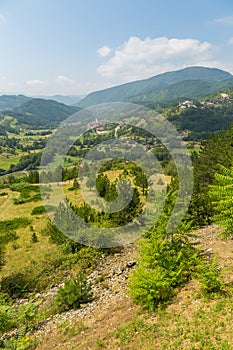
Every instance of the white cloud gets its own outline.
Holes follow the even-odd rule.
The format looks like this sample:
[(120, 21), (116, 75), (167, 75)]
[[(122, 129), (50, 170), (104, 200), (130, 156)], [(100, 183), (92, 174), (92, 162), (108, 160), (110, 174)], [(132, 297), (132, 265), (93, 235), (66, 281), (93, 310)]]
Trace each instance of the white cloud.
[(67, 83), (71, 84), (75, 82), (71, 79), (63, 75), (59, 75), (56, 77), (56, 81), (58, 82)]
[(232, 37), (228, 39), (228, 43), (229, 45), (233, 45), (233, 37)]
[(7, 23), (7, 21), (6, 17), (2, 14), (0, 14), (0, 23), (4, 23), (3, 24)]
[(228, 16), (220, 18), (215, 19), (214, 22), (217, 23), (230, 26), (233, 26), (233, 14), (232, 16)]
[(28, 80), (26, 83), (27, 85), (32, 86), (44, 85), (46, 83), (42, 81), (37, 79), (33, 79), (35, 80)]
[(111, 52), (111, 48), (108, 47), (108, 46), (104, 46), (100, 48), (97, 50), (97, 52), (100, 57), (104, 57), (108, 56)]
[(149, 37), (143, 40), (137, 37), (130, 37), (122, 46), (114, 52), (114, 56), (109, 59), (106, 63), (98, 67), (98, 72), (103, 76), (110, 78), (115, 78), (121, 81), (127, 81), (145, 78), (167, 71), (181, 68), (192, 65), (197, 65), (200, 61), (204, 66), (208, 61), (208, 64), (215, 64), (212, 61), (212, 52), (213, 46), (208, 42), (201, 42), (195, 39), (169, 39), (166, 37), (160, 37), (152, 39)]

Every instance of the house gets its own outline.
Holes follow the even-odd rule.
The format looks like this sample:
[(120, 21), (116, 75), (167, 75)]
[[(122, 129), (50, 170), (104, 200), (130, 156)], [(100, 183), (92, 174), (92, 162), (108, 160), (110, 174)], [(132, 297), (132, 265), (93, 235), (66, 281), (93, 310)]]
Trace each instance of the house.
[(182, 109), (191, 108), (189, 107), (197, 108), (197, 107), (194, 103), (193, 101), (186, 100), (186, 101), (179, 103), (178, 108)]
[(229, 95), (225, 93), (221, 93), (220, 95), (223, 100), (229, 100), (230, 99)]

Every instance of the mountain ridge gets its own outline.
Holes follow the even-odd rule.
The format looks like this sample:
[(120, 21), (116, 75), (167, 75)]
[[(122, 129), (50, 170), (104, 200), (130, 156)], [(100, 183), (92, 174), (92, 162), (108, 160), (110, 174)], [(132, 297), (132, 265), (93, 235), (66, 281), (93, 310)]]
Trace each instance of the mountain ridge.
[(21, 124), (27, 125), (27, 127), (54, 127), (67, 118), (71, 115), (79, 111), (80, 109), (74, 106), (69, 106), (65, 104), (57, 102), (53, 100), (47, 100), (39, 98), (33, 98), (21, 105), (10, 111), (3, 111), (2, 114), (9, 115), (17, 119), (17, 121)]
[(88, 107), (95, 104), (111, 102), (119, 102), (128, 101), (135, 96), (142, 95), (157, 89), (162, 89), (171, 85), (177, 83), (187, 80), (198, 80), (205, 81), (210, 83), (214, 83), (226, 81), (231, 80), (233, 77), (229, 72), (226, 72), (217, 68), (210, 68), (206, 67), (194, 66), (175, 71), (168, 72), (157, 75), (143, 80), (139, 80), (119, 85), (109, 88), (93, 92), (88, 95), (76, 105), (82, 108)]
[(18, 95), (12, 94), (4, 94), (0, 96), (0, 111), (7, 110), (12, 110), (17, 107), (32, 99), (31, 98), (22, 94), (16, 94)]

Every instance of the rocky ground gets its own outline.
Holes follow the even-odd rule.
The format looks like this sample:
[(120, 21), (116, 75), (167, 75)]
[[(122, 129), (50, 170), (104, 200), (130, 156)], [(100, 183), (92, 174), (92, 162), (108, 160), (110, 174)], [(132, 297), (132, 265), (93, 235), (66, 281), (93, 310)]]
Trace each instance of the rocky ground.
[[(126, 293), (128, 276), (130, 272), (136, 264), (136, 256), (137, 248), (134, 244), (127, 246), (119, 253), (101, 258), (95, 270), (88, 276), (88, 281), (93, 285), (92, 289), (94, 296), (94, 300), (90, 303), (81, 305), (81, 309), (66, 312), (60, 315), (55, 316), (45, 320), (38, 324), (38, 329), (34, 335), (37, 336), (43, 335), (56, 329), (58, 322), (70, 320), (71, 321), (78, 318), (90, 318), (97, 310), (100, 312), (108, 307), (109, 302), (118, 302), (123, 296), (127, 298)], [(45, 300), (55, 294), (60, 286), (57, 286), (42, 296), (41, 297)]]

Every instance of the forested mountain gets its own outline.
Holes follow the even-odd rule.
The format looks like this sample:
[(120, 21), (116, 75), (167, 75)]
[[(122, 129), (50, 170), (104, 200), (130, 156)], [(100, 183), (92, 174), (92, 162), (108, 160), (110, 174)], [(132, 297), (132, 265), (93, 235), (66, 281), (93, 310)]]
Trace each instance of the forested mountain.
[(159, 88), (151, 91), (145, 94), (132, 97), (128, 100), (129, 102), (143, 104), (147, 105), (154, 104), (159, 104), (162, 106), (168, 106), (175, 103), (186, 100), (191, 100), (199, 98), (205, 95), (212, 94), (220, 91), (224, 91), (229, 88), (233, 87), (233, 79), (231, 79), (221, 82), (211, 82), (203, 80), (187, 80), (176, 83), (163, 88)]
[(70, 106), (51, 100), (47, 100), (38, 98), (34, 98), (20, 106), (16, 108), (11, 112), (5, 112), (5, 114), (9, 115), (17, 119), (18, 124), (25, 124), (31, 127), (54, 127), (60, 122), (64, 120), (79, 110), (79, 107)]
[(216, 91), (226, 84), (227, 85), (233, 86), (232, 74), (215, 68), (197, 67), (190, 67), (177, 71), (164, 73), (145, 80), (136, 81), (91, 93), (78, 103), (78, 106), (85, 107), (101, 103), (125, 101), (138, 102), (152, 98), (153, 102), (161, 102), (169, 100), (173, 101), (175, 99), (183, 97), (193, 98), (212, 92), (212, 88)]
[(31, 100), (31, 98), (23, 95), (3, 95), (1, 96), (0, 97), (0, 111), (5, 110), (12, 110), (17, 107), (21, 105), (30, 100)]

